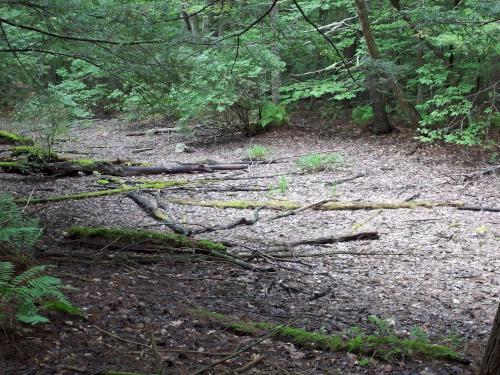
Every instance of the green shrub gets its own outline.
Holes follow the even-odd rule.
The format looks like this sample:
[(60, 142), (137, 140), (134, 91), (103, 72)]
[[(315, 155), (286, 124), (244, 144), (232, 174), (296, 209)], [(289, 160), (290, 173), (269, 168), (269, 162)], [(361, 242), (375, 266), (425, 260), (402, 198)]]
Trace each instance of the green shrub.
[(15, 322), (27, 323), (32, 325), (49, 322), (49, 319), (41, 315), (41, 311), (60, 311), (72, 314), (79, 314), (80, 310), (74, 306), (67, 300), (62, 291), (66, 286), (62, 285), (60, 279), (56, 278), (45, 273), (47, 266), (35, 266), (16, 276), (14, 274), (14, 264), (10, 262), (0, 262), (0, 323), (6, 323), (11, 325)]
[(256, 144), (251, 146), (247, 149), (247, 155), (252, 159), (262, 159), (268, 156), (270, 152), (269, 148), (263, 145)]
[(372, 121), (374, 117), (373, 110), (371, 106), (367, 105), (363, 106), (362, 106), (354, 108), (352, 112), (352, 121), (356, 124), (361, 126), (369, 124)]
[(268, 102), (263, 105), (260, 115), (260, 119), (259, 123), (263, 128), (271, 124), (281, 125), (288, 122), (288, 117), (285, 105), (283, 104), (275, 104), (271, 102)]
[(296, 160), (296, 165), (304, 172), (311, 172), (326, 171), (331, 170), (343, 164), (344, 160), (340, 154), (335, 153), (327, 154), (312, 153), (303, 156)]

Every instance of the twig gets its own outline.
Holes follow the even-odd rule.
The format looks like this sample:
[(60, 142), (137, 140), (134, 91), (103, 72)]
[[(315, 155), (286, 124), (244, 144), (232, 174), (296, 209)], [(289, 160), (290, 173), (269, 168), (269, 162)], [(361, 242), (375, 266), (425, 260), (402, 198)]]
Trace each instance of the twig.
[(352, 181), (359, 178), (368, 176), (368, 173), (364, 172), (354, 175), (354, 176), (342, 179), (339, 179), (332, 182), (329, 182), (325, 183), (325, 185), (330, 186), (336, 186), (343, 183), (347, 182)]
[(245, 365), (234, 371), (238, 374), (241, 374), (245, 372), (254, 367), (262, 361), (264, 357), (260, 356), (258, 356), (249, 362)]
[(234, 353), (221, 359), (210, 364), (192, 373), (191, 375), (196, 375), (201, 374), (233, 358), (238, 356), (271, 337), (275, 335), (284, 328), (289, 326), (299, 319), (294, 319), (288, 323), (280, 326), (274, 329), (256, 341), (251, 344), (244, 347), (240, 349)]
[(136, 345), (142, 346), (143, 347), (150, 348), (150, 345), (143, 343), (131, 340), (124, 338), (105, 330), (95, 325), (92, 326), (101, 332), (110, 336), (116, 339), (124, 342), (129, 343)]

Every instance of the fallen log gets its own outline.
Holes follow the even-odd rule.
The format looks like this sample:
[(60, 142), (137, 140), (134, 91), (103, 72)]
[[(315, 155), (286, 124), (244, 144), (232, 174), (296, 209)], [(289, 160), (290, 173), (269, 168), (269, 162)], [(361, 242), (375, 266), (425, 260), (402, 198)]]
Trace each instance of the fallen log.
[(155, 246), (160, 250), (168, 250), (171, 248), (187, 249), (192, 253), (208, 256), (218, 259), (225, 262), (231, 263), (248, 270), (271, 272), (275, 270), (270, 267), (257, 267), (244, 261), (235, 255), (228, 253), (226, 247), (221, 243), (215, 242), (205, 239), (193, 239), (183, 235), (175, 233), (165, 233), (132, 229), (122, 229), (99, 227), (92, 227), (72, 226), (66, 230), (67, 236), (72, 239), (103, 238), (109, 241), (104, 247), (111, 245), (116, 246), (122, 241), (121, 249), (125, 250), (129, 247), (140, 245), (150, 248)]
[(148, 166), (128, 165), (115, 163), (104, 161), (82, 160), (76, 160), (72, 161), (67, 161), (39, 164), (20, 162), (3, 162), (0, 167), (10, 172), (24, 174), (41, 172), (50, 175), (60, 177), (72, 176), (80, 174), (89, 174), (96, 172), (107, 175), (124, 177), (131, 176), (166, 174), (177, 174), (199, 172), (203, 172), (208, 173), (216, 171), (235, 170), (241, 170), (248, 169), (249, 165), (245, 164), (222, 163), (218, 164), (176, 164), (169, 166)]
[[(466, 207), (464, 203), (460, 201), (408, 201), (386, 202), (327, 202), (317, 206), (291, 201), (281, 201), (277, 200), (263, 201), (248, 201), (244, 200), (240, 201), (208, 200), (171, 199), (166, 202), (175, 204), (208, 207), (218, 208), (223, 209), (227, 208), (242, 209), (253, 209), (261, 207), (269, 209), (282, 210), (296, 210), (301, 208), (310, 206), (311, 209), (318, 210), (362, 210), (385, 209), (410, 209), (421, 208), (450, 207)], [(483, 211), (488, 208), (483, 207)], [(493, 208), (488, 209), (493, 210)]]
[(183, 226), (172, 221), (162, 210), (157, 208), (149, 201), (144, 197), (135, 192), (129, 192), (126, 196), (132, 200), (147, 214), (154, 219), (163, 223), (174, 232), (187, 236), (191, 235), (191, 231)]
[(380, 237), (377, 232), (362, 232), (357, 234), (334, 237), (322, 237), (314, 239), (297, 241), (290, 244), (290, 246), (309, 245), (320, 245), (336, 243), (356, 241), (371, 240), (378, 240)]

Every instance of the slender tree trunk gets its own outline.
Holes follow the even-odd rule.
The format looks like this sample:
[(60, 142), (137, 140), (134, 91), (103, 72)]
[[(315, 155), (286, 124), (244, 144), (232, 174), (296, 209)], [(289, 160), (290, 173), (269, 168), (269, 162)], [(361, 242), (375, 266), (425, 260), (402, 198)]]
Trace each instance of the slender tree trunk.
[(487, 345), (479, 373), (479, 375), (500, 375), (500, 305), (499, 305), (493, 325), (492, 329)]
[[(356, 7), (358, 16), (369, 54), (372, 59), (377, 60), (381, 59), (381, 55), (374, 38), (372, 32), (368, 16), (368, 12), (366, 7), (365, 0), (355, 0)], [(394, 76), (389, 75), (389, 80), (395, 95), (398, 100), (400, 107), (408, 117), (409, 121), (414, 125), (417, 126), (421, 118), (419, 114), (413, 105), (405, 99), (403, 91)]]
[[(278, 30), (277, 26), (279, 10), (278, 8), (278, 4), (276, 3), (269, 14), (271, 28), (273, 35), (274, 40), (271, 49), (272, 53), (278, 58), (280, 58), (280, 54), (279, 47), (277, 43)], [(274, 104), (278, 104), (280, 101), (280, 94), (281, 80), (280, 73), (278, 69), (273, 69), (271, 73), (271, 84), (272, 100)]]
[(366, 84), (370, 98), (372, 102), (372, 106), (374, 114), (373, 128), (372, 129), (373, 134), (378, 135), (387, 134), (392, 132), (393, 128), (389, 120), (385, 107), (385, 98), (383, 92), (380, 88), (380, 79), (376, 74), (370, 73), (366, 79)]

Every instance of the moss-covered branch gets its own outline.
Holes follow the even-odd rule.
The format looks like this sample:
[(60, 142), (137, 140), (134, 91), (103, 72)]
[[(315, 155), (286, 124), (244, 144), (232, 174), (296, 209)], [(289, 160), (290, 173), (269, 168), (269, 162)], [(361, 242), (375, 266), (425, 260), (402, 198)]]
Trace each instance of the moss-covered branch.
[(114, 245), (123, 240), (127, 244), (122, 248), (129, 248), (134, 244), (139, 244), (143, 247), (150, 245), (161, 250), (167, 247), (194, 249), (197, 253), (238, 265), (240, 267), (251, 270), (270, 271), (273, 269), (257, 268), (242, 260), (236, 256), (227, 252), (226, 248), (223, 244), (206, 239), (194, 239), (180, 234), (168, 232), (164, 233), (151, 231), (131, 229), (123, 229), (99, 227), (92, 227), (72, 226), (65, 231), (72, 238), (102, 238), (112, 242)]
[[(181, 179), (183, 180), (163, 181), (154, 181), (150, 183), (146, 182), (133, 186), (125, 185), (118, 188), (93, 191), (89, 191), (66, 195), (60, 195), (45, 197), (36, 197), (18, 199), (14, 201), (19, 204), (33, 204), (74, 200), (78, 200), (115, 195), (127, 193), (133, 191), (148, 189), (161, 189), (173, 186), (180, 186), (188, 184), (189, 180)], [(0, 161), (0, 167), (2, 167), (2, 163)]]
[[(390, 331), (374, 334), (368, 334), (357, 328), (354, 333), (341, 333), (337, 335), (326, 335), (321, 333), (311, 332), (297, 327), (285, 327), (279, 331), (278, 335), (298, 345), (325, 350), (354, 352), (366, 355), (374, 356), (386, 360), (395, 358), (418, 357), (466, 362), (460, 354), (446, 346), (431, 343), (427, 337), (420, 335), (414, 337), (402, 338)], [(245, 321), (207, 310), (203, 309), (188, 309), (188, 313), (193, 316), (207, 318), (240, 333), (255, 334), (260, 331), (276, 329), (279, 325), (274, 323)]]
[[(317, 210), (361, 210), (384, 209), (404, 209), (402, 208), (412, 209), (420, 207), (426, 208), (443, 207), (462, 207), (465, 203), (458, 201), (437, 201), (433, 202), (419, 201), (401, 201), (397, 202), (329, 202), (311, 208)], [(307, 205), (298, 202), (273, 200), (269, 201), (252, 201), (244, 200), (240, 201), (220, 200), (202, 200), (180, 199), (172, 199), (167, 202), (182, 205), (187, 205), (209, 207), (225, 209), (225, 208), (244, 209), (254, 209), (260, 207), (279, 210), (292, 210), (301, 208)]]
[(32, 145), (35, 143), (34, 142), (31, 138), (20, 135), (16, 133), (2, 130), (0, 130), (0, 143), (14, 144), (21, 145)]

